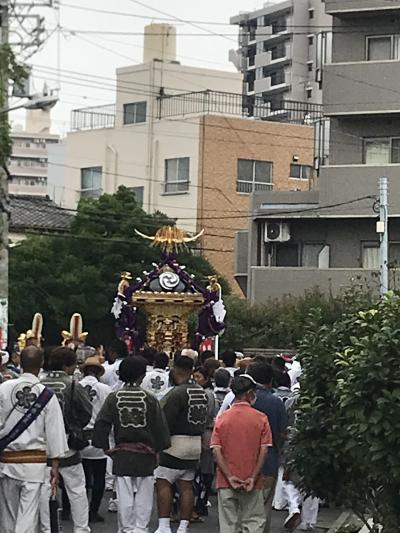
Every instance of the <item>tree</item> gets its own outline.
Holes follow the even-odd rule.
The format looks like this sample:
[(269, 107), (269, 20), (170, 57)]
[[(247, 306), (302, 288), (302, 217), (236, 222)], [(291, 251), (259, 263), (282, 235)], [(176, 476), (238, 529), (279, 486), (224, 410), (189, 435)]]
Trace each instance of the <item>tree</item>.
[(399, 402), (400, 398), (400, 368), (398, 362), (400, 354), (400, 294), (389, 293), (386, 298), (372, 302), (365, 298), (365, 294), (349, 294), (347, 312), (332, 325), (326, 325), (320, 312), (316, 311), (310, 315), (308, 328), (300, 349), (300, 356), (303, 366), (300, 398), (298, 404), (296, 431), (292, 445), (296, 469), (300, 477), (300, 484), (305, 491), (350, 507), (366, 524), (368, 516), (372, 516), (375, 526), (368, 526), (371, 531), (377, 531), (377, 523), (384, 526), (383, 532), (390, 533), (398, 531), (400, 516), (398, 501), (400, 490), (400, 463), (397, 446), (400, 436)]
[[(70, 315), (75, 312), (83, 314), (84, 328), (90, 332), (89, 343), (105, 342), (113, 337), (113, 320), (110, 311), (121, 271), (130, 271), (135, 278), (152, 269), (152, 262), (159, 262), (160, 252), (134, 233), (135, 228), (152, 236), (160, 226), (175, 223), (159, 211), (151, 215), (145, 213), (136, 202), (135, 195), (126, 188), (121, 187), (114, 195), (105, 194), (98, 199), (82, 199), (72, 224), (70, 235), (32, 236), (11, 251), (10, 264), (10, 321), (15, 324), (15, 332), (25, 331), (29, 327), (34, 313), (41, 312), (44, 317), (44, 333), (47, 343), (59, 344), (61, 329), (68, 329)], [(201, 281), (216, 271), (204, 258), (193, 256), (189, 250), (177, 258)], [(223, 280), (225, 293), (230, 291)]]

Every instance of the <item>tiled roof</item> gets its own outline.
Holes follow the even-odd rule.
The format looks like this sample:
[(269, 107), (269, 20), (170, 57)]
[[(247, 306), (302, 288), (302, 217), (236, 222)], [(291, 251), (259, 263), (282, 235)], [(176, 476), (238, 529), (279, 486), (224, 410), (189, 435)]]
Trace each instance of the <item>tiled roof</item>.
[(29, 230), (47, 232), (64, 232), (68, 231), (73, 218), (71, 213), (59, 207), (51, 200), (47, 197), (26, 195), (10, 195), (10, 209), (11, 215), (9, 228), (11, 232), (20, 232)]

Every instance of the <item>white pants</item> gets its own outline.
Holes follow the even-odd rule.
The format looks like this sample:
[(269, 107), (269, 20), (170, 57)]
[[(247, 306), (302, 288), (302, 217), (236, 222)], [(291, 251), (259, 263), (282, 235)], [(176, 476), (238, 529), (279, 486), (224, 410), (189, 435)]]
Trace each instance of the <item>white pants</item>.
[(153, 476), (139, 478), (117, 476), (115, 484), (118, 501), (118, 518), (119, 528), (118, 533), (147, 533), (153, 505), (154, 485), (154, 480)]
[(292, 482), (286, 482), (285, 486), (289, 509), (289, 514), (299, 512), (299, 508), (303, 499), (301, 517), (301, 524), (315, 526), (317, 523), (319, 508), (319, 499), (314, 497), (309, 497), (303, 498), (302, 494)]
[(22, 481), (5, 476), (0, 478), (0, 529), (1, 533), (37, 533), (39, 522), (39, 506), (40, 492), (42, 485), (41, 483)]
[[(73, 524), (73, 529), (74, 533), (90, 533), (90, 529), (88, 524), (89, 516), (89, 510), (84, 471), (81, 464), (64, 467), (60, 467), (59, 471), (63, 478), (64, 484), (71, 506), (71, 516)], [(50, 468), (48, 468), (48, 477), (42, 488), (40, 502), (40, 517), (41, 533), (50, 533), (49, 499), (51, 494), (50, 479)]]
[(287, 483), (283, 479), (284, 468), (280, 467), (279, 469), (273, 503), (273, 508), (277, 510), (283, 510), (288, 504), (285, 485)]

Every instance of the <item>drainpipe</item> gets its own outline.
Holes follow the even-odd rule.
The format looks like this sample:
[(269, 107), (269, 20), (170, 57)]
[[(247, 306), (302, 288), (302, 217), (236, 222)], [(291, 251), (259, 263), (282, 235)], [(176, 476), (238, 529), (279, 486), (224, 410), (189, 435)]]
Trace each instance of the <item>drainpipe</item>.
[[(108, 187), (105, 186), (105, 191), (103, 192), (109, 192), (113, 193), (117, 191), (118, 185), (118, 178), (117, 174), (118, 168), (118, 153), (115, 147), (111, 144), (107, 144), (106, 148), (106, 152), (108, 150), (113, 153), (114, 159), (114, 163), (113, 168), (108, 169), (108, 164), (106, 170), (106, 175), (110, 172), (113, 174), (110, 176), (114, 178), (113, 182), (113, 186), (111, 191), (108, 191)], [(107, 156), (106, 158), (106, 163), (107, 161)]]

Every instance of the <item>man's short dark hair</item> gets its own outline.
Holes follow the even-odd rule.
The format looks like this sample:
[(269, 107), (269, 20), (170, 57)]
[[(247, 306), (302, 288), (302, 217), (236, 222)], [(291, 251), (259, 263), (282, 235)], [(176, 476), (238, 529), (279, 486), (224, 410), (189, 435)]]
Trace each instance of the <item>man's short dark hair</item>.
[(119, 339), (113, 339), (108, 346), (108, 349), (113, 352), (117, 354), (117, 358), (122, 359), (128, 356), (128, 349), (127, 344), (123, 341)]
[(119, 376), (121, 380), (125, 383), (134, 383), (145, 376), (146, 372), (147, 363), (146, 359), (141, 356), (131, 356), (125, 358), (121, 363), (119, 369)]
[(161, 369), (166, 369), (169, 363), (169, 356), (164, 352), (158, 352), (155, 357), (154, 360), (154, 368)]
[(251, 390), (256, 390), (257, 386), (254, 380), (247, 375), (242, 375), (233, 378), (231, 386), (232, 391), (236, 396), (240, 396), (247, 393)]
[(222, 355), (222, 360), (226, 367), (234, 367), (236, 363), (236, 359), (237, 359), (235, 351), (229, 350), (227, 351), (225, 351)]
[(30, 373), (34, 373), (38, 372), (41, 368), (43, 364), (44, 355), (42, 350), (39, 348), (32, 345), (22, 350), (20, 358), (21, 367), (25, 372)]
[(148, 347), (143, 349), (141, 354), (146, 361), (147, 361), (147, 365), (152, 366), (153, 366), (155, 359), (155, 358), (157, 354), (157, 350), (151, 347)]
[(256, 382), (262, 385), (270, 385), (272, 381), (273, 377), (273, 371), (272, 366), (264, 363), (253, 363), (249, 365), (247, 370), (247, 374), (251, 376)]
[(184, 356), (180, 356), (175, 360), (174, 364), (174, 368), (187, 373), (191, 373), (193, 370), (194, 366), (194, 362), (192, 358)]
[(280, 356), (277, 356), (272, 359), (272, 367), (282, 372), (284, 372), (286, 368), (286, 364), (284, 359)]
[(291, 388), (291, 380), (289, 374), (286, 372), (280, 372), (275, 370), (274, 373), (274, 378), (275, 386), (278, 387), (282, 387)]
[(67, 347), (57, 347), (50, 353), (49, 364), (49, 369), (53, 371), (62, 371), (64, 367), (71, 367), (77, 363), (77, 357), (76, 353), (71, 349)]
[(227, 370), (223, 368), (218, 368), (220, 369), (217, 369), (214, 375), (215, 386), (218, 387), (225, 388), (229, 387), (229, 385), (231, 381), (231, 375), (228, 370)]
[(205, 361), (208, 359), (213, 358), (215, 359), (215, 355), (213, 351), (209, 350), (206, 350), (202, 352), (199, 352), (199, 360), (200, 364), (204, 366)]

